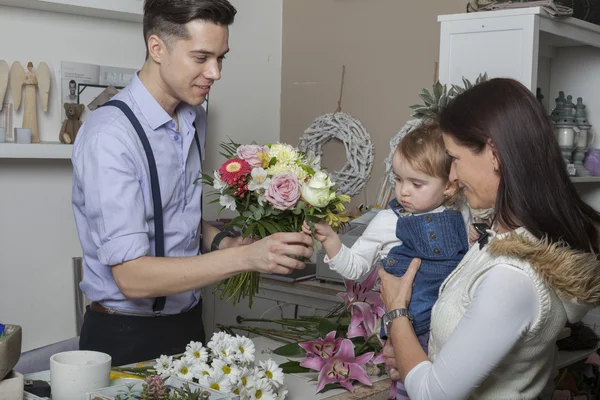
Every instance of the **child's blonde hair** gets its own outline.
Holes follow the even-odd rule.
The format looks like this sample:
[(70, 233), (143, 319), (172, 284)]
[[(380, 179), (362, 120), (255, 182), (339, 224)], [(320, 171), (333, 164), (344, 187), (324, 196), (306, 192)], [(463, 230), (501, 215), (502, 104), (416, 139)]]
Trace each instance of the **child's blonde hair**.
[[(405, 135), (396, 148), (396, 153), (406, 160), (413, 169), (434, 177), (440, 178), (445, 182), (449, 182), (449, 177), (452, 161), (446, 152), (442, 136), (442, 132), (437, 122), (425, 122), (420, 125)], [(455, 204), (458, 199), (458, 189), (454, 195), (449, 197), (444, 204), (449, 205)]]

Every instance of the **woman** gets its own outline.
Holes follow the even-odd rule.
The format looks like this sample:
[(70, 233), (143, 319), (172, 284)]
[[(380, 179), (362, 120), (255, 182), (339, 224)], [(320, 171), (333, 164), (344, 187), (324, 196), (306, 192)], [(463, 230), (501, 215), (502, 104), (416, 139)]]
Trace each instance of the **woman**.
[[(527, 88), (512, 79), (492, 79), (468, 90), (452, 101), (441, 113), (440, 122), (448, 155), (453, 159), (450, 177), (459, 183), (472, 209), (495, 208), (494, 224), (488, 234), (473, 246), (456, 269), (441, 286), (439, 298), (432, 311), (429, 359), (419, 345), (408, 318), (397, 312), (385, 319), (391, 343), (384, 349), (392, 378), (404, 380), (410, 399), (462, 399), (470, 397), (488, 399), (536, 399), (552, 375), (556, 352), (555, 340), (565, 323), (578, 321), (600, 301), (600, 265), (597, 258), (600, 216), (580, 198), (570, 180), (549, 120), (541, 104)], [(410, 301), (413, 280), (418, 271), (420, 260), (415, 259), (403, 277), (395, 278), (381, 270), (382, 298), (388, 310), (405, 309)]]

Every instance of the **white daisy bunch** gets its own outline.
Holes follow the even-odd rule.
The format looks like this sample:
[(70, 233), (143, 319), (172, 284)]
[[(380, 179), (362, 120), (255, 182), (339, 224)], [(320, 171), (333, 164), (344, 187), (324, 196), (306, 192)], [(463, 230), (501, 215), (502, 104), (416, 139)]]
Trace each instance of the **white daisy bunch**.
[(185, 380), (196, 382), (205, 387), (227, 393), (233, 393), (239, 396), (241, 400), (284, 400), (288, 392), (283, 383), (284, 379), (283, 371), (276, 362), (271, 359), (255, 363), (255, 347), (252, 341), (247, 337), (238, 335), (233, 336), (225, 332), (216, 332), (205, 347), (199, 342), (190, 342), (183, 356), (178, 359), (168, 356), (162, 356), (156, 360), (155, 371), (164, 379), (173, 375)]

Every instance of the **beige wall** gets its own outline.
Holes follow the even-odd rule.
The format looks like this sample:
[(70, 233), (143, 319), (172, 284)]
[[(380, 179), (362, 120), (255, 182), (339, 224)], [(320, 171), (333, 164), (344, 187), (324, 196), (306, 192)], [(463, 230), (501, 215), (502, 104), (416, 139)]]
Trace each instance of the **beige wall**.
[[(439, 56), (439, 26), (436, 15), (464, 12), (467, 0), (284, 0), (283, 11), (282, 95), (281, 100), (281, 141), (296, 145), (304, 130), (320, 115), (335, 111), (339, 94), (342, 66), (347, 66), (342, 109), (360, 120), (371, 136), (376, 148), (375, 163), (370, 181), (365, 190), (354, 198), (353, 203), (373, 202), (384, 173), (384, 160), (389, 152), (389, 141), (410, 117), (409, 105), (419, 102), (418, 91), (433, 84), (435, 62)], [(324, 164), (333, 170), (341, 167), (345, 161), (345, 153), (341, 143), (330, 143), (325, 147)]]

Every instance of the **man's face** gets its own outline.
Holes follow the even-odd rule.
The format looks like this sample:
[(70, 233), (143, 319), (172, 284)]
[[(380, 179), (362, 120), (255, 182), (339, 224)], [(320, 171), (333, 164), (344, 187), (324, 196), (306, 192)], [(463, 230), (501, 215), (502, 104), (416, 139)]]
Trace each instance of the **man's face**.
[(76, 84), (74, 83), (69, 83), (69, 91), (71, 96), (74, 96), (76, 91)]
[(161, 77), (166, 86), (167, 92), (176, 99), (194, 106), (202, 104), (205, 100), (213, 83), (221, 78), (222, 61), (229, 50), (228, 43), (229, 32), (228, 27), (198, 20), (190, 22), (186, 25), (190, 38), (177, 40), (172, 43), (168, 51), (164, 51), (159, 63), (159, 69)]

